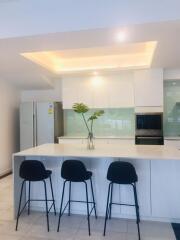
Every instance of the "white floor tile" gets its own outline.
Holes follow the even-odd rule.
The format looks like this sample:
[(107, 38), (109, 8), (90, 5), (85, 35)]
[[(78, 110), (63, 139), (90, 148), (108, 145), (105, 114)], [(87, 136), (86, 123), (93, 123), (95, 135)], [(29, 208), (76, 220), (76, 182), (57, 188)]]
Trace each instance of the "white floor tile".
[[(104, 218), (98, 218), (97, 220), (92, 216), (90, 220), (91, 222), (91, 237), (89, 237), (88, 232), (87, 218), (85, 216), (75, 215), (70, 216), (64, 215), (61, 219), (60, 233), (57, 232), (58, 215), (50, 214), (49, 218), (50, 224), (50, 233), (47, 232), (46, 218), (45, 213), (31, 212), (29, 217), (25, 211), (21, 217), (20, 216), (18, 231), (15, 231), (15, 222), (13, 219), (13, 211), (12, 176), (8, 176), (8, 177), (0, 180), (0, 239), (7, 240), (76, 240), (138, 240), (137, 227), (136, 222), (131, 220), (127, 220), (113, 219), (107, 221), (107, 229), (105, 238), (103, 235), (104, 222)], [(176, 240), (171, 225), (167, 223), (163, 223), (146, 221), (142, 221), (140, 224), (141, 234), (142, 240)]]

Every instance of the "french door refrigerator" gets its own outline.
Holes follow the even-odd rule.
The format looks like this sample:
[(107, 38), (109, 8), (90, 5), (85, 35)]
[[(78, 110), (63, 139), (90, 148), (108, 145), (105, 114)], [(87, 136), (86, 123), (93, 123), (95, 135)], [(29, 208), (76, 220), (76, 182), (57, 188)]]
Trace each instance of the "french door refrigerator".
[(62, 104), (59, 102), (23, 102), (20, 106), (20, 147), (21, 151), (23, 150), (43, 144), (48, 143), (54, 143), (58, 142), (58, 137), (63, 135), (63, 115)]

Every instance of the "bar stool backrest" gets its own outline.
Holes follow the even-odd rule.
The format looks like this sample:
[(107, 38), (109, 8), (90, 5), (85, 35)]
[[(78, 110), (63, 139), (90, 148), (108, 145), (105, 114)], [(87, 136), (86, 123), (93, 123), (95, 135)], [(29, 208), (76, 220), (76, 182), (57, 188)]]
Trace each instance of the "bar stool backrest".
[(20, 171), (19, 173), (20, 177), (28, 181), (38, 181), (43, 179), (46, 178), (47, 172), (43, 163), (37, 160), (26, 160), (24, 161), (23, 161), (20, 167)]
[(77, 160), (67, 160), (63, 162), (61, 170), (61, 175), (65, 180), (77, 182), (83, 181), (85, 180), (87, 175), (87, 171), (85, 166), (81, 161)]
[(116, 161), (111, 163), (108, 169), (107, 178), (110, 181), (114, 183), (121, 184), (130, 184), (134, 183), (138, 181), (138, 178), (134, 167), (131, 163), (127, 162), (120, 161)]

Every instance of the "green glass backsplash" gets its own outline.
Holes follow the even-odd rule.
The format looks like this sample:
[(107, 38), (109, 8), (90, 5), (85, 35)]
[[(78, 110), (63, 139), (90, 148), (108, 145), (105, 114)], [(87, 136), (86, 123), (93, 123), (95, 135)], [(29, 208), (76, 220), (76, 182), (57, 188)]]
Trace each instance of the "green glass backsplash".
[[(122, 108), (118, 109), (103, 109), (105, 112), (103, 116), (102, 116), (94, 122), (94, 135), (97, 136), (134, 136), (135, 130), (135, 117), (134, 108)], [(64, 132), (66, 136), (87, 136), (87, 131), (81, 116), (73, 111), (73, 110), (66, 109), (65, 111), (64, 109)], [(86, 114), (87, 118), (92, 114), (92, 112), (96, 110), (97, 109), (92, 109)]]
[(180, 136), (180, 81), (178, 80), (176, 81), (164, 81), (164, 135), (167, 136)]

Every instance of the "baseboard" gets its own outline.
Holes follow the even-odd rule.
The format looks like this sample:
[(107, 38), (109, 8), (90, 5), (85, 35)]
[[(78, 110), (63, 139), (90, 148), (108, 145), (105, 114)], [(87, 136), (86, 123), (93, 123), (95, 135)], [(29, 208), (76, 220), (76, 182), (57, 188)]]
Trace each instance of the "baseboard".
[[(146, 221), (163, 222), (170, 223), (174, 222), (172, 223), (178, 223), (176, 224), (180, 223), (180, 219), (163, 218), (153, 217), (149, 217), (141, 216), (141, 220)], [(127, 219), (136, 220), (136, 217), (131, 215), (125, 215), (113, 214), (112, 218), (113, 217), (114, 218)], [(41, 212), (45, 212), (45, 208), (44, 207), (36, 206), (31, 206), (31, 210)], [(72, 214), (81, 215), (86, 215), (86, 212), (74, 210), (71, 210)], [(103, 212), (98, 212), (98, 216), (100, 217), (104, 217), (105, 213)], [(56, 208), (57, 212), (59, 212), (59, 208)], [(67, 209), (65, 212), (66, 213), (68, 213)]]
[(0, 179), (1, 179), (11, 174), (12, 174), (12, 169), (7, 169), (9, 170), (3, 171), (0, 175)]

